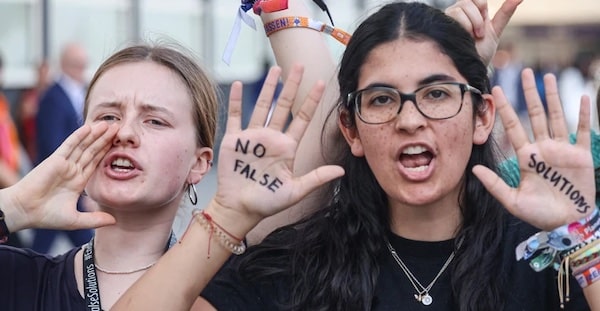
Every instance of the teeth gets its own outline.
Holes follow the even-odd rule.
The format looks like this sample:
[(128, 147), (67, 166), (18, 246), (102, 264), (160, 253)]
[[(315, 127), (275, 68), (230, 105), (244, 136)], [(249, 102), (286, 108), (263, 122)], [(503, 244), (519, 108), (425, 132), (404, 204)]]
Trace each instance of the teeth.
[(112, 166), (125, 167), (133, 167), (132, 163), (127, 159), (122, 158), (118, 158), (114, 160), (113, 161), (111, 164)]
[(405, 154), (411, 155), (423, 153), (423, 152), (427, 151), (424, 147), (420, 146), (410, 146), (412, 147), (408, 147), (403, 150), (402, 153)]
[(422, 165), (424, 166), (414, 167), (406, 167), (406, 170), (413, 172), (418, 172), (425, 171), (428, 167), (428, 165)]

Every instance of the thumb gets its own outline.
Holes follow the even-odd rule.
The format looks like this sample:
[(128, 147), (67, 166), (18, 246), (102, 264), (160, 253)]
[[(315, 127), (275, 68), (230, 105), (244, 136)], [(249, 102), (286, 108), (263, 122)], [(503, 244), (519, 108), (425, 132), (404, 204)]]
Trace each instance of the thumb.
[(344, 170), (341, 166), (335, 165), (325, 165), (311, 171), (303, 176), (299, 177), (299, 182), (300, 186), (298, 190), (293, 195), (294, 200), (297, 201), (324, 184), (336, 178), (340, 177), (344, 175)]
[(501, 178), (494, 172), (488, 168), (484, 166), (480, 165), (476, 165), (472, 170), (474, 174), (482, 183), (487, 190), (510, 212), (515, 215), (515, 208), (511, 201), (516, 190), (507, 185), (502, 178)]
[(95, 211), (97, 212), (86, 212), (80, 213), (78, 218), (73, 225), (71, 229), (91, 229), (105, 226), (112, 225), (116, 223), (116, 219), (111, 215), (105, 212)]

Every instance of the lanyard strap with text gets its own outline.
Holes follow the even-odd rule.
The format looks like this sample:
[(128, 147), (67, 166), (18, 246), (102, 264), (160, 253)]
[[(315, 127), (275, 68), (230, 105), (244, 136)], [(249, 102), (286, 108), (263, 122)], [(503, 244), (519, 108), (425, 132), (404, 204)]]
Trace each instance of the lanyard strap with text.
[[(100, 294), (97, 275), (94, 260), (94, 243), (93, 238), (83, 247), (83, 264), (84, 296), (87, 310), (92, 311), (101, 311), (102, 309), (101, 305)], [(176, 237), (172, 231), (167, 245), (165, 248), (165, 252), (176, 243)]]

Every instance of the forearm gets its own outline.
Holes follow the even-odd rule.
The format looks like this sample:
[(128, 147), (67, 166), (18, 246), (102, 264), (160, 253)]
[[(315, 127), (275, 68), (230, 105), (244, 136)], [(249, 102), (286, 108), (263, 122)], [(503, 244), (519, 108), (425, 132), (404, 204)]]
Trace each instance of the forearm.
[[(128, 289), (111, 310), (189, 310), (203, 289), (230, 256), (232, 252), (224, 247), (212, 233), (195, 219), (192, 219), (187, 231), (180, 241), (175, 245), (160, 259), (158, 263), (140, 278), (133, 286)], [(212, 203), (205, 210), (215, 222), (235, 236), (244, 236), (256, 222), (222, 208), (216, 207)]]
[(591, 311), (596, 311), (600, 310), (600, 282), (596, 282), (583, 289), (583, 291)]
[[(321, 165), (326, 164), (323, 154), (331, 154), (331, 150), (323, 150), (323, 148), (336, 148), (332, 143), (331, 135), (338, 132), (335, 118), (327, 119), (330, 111), (334, 108), (339, 96), (335, 65), (323, 34), (312, 29), (300, 28), (292, 28), (275, 32), (269, 38), (277, 63), (282, 68), (284, 77), (286, 77), (294, 64), (300, 64), (304, 66), (304, 73), (292, 111), (294, 115), (304, 100), (310, 89), (319, 79), (326, 83), (325, 92), (303, 138), (300, 142), (297, 153), (299, 155), (294, 162), (294, 175), (300, 176)], [(247, 236), (250, 244), (258, 243), (268, 234), (277, 228), (294, 222), (311, 212), (320, 202), (318, 192), (307, 197), (297, 204), (277, 214), (267, 218), (257, 225)], [(268, 22), (280, 17), (291, 16), (311, 16), (310, 11), (303, 0), (289, 0), (287, 10), (261, 14), (262, 22)], [(326, 144), (322, 144), (321, 135), (324, 133)], [(327, 130), (323, 132), (324, 126)]]
[[(295, 115), (310, 89), (318, 80), (322, 80), (328, 83), (331, 79), (335, 79), (335, 63), (330, 52), (323, 34), (314, 30), (305, 28), (292, 28), (280, 30), (274, 33), (268, 37), (278, 65), (282, 68), (283, 80), (287, 77), (291, 69), (294, 64), (301, 64), (305, 67), (303, 78), (293, 106), (292, 113)], [(288, 9), (271, 13), (262, 12), (261, 17), (263, 23), (269, 22), (281, 17), (292, 16), (296, 16), (311, 17), (311, 12), (302, 0), (288, 0)], [(326, 92), (321, 103), (332, 104), (335, 102), (335, 97), (337, 92)]]

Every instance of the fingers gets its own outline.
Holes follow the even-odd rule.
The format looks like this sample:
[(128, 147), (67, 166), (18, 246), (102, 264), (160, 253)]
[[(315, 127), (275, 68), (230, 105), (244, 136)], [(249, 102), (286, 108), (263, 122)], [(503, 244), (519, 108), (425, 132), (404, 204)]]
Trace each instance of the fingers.
[[(54, 154), (61, 156), (63, 158), (68, 158), (72, 157), (79, 158), (79, 153), (83, 150), (78, 148), (79, 144), (92, 134), (92, 129), (91, 125), (84, 124), (70, 135), (65, 140), (57, 149)], [(99, 125), (102, 126), (107, 126), (105, 125)]]
[(226, 132), (231, 133), (235, 133), (241, 131), (242, 103), (242, 89), (243, 85), (240, 81), (234, 81), (231, 86), (229, 98), (228, 115), (226, 125)]
[(492, 94), (497, 105), (497, 111), (501, 118), (502, 123), (505, 130), (505, 133), (509, 140), (514, 150), (518, 150), (529, 142), (528, 136), (522, 126), (518, 117), (499, 86), (492, 89)]
[(555, 76), (550, 74), (544, 75), (544, 86), (547, 104), (548, 106), (548, 116), (552, 137), (559, 141), (568, 141), (569, 134), (564, 117), (563, 111), (558, 91), (557, 82)]
[(105, 122), (101, 122), (93, 125), (84, 125), (67, 138), (55, 153), (67, 161), (71, 161), (75, 162), (84, 169), (94, 170), (100, 161), (112, 145), (112, 141), (118, 129), (118, 126), (109, 125)]
[(516, 10), (519, 4), (521, 4), (523, 0), (505, 0), (499, 10), (496, 13), (492, 19), (492, 26), (495, 31), (497, 36), (500, 37), (500, 36)]
[(266, 78), (256, 103), (251, 119), (249, 123), (248, 128), (264, 127), (266, 123), (269, 111), (270, 111), (273, 100), (274, 95), (279, 79), (281, 72), (281, 68), (274, 65), (269, 71)]
[(522, 71), (522, 85), (526, 101), (529, 116), (531, 123), (533, 133), (536, 140), (542, 140), (550, 137), (548, 129), (548, 125), (545, 110), (541, 101), (533, 72), (530, 68), (527, 68)]
[(294, 118), (288, 129), (287, 134), (291, 137), (298, 143), (301, 139), (311, 119), (321, 99), (325, 89), (325, 85), (323, 81), (318, 81), (311, 90), (300, 109)]
[(119, 128), (119, 126), (115, 124), (111, 124), (106, 127), (100, 124), (97, 126), (93, 126), (91, 134), (76, 148), (81, 151), (79, 156), (74, 158), (78, 162), (82, 169), (84, 175), (94, 171), (104, 156), (112, 146), (112, 142)]
[(579, 118), (577, 132), (576, 140), (576, 145), (585, 148), (589, 150), (591, 143), (591, 136), (590, 132), (591, 130), (590, 119), (591, 107), (590, 98), (587, 96), (582, 96), (580, 106)]
[(272, 115), (268, 123), (268, 127), (278, 130), (282, 130), (289, 117), (291, 108), (293, 106), (297, 92), (301, 82), (303, 73), (303, 66), (299, 65), (294, 65), (285, 82)]
[(485, 36), (485, 21), (487, 17), (487, 0), (460, 0), (448, 8), (445, 13), (454, 19), (476, 38), (481, 38)]

